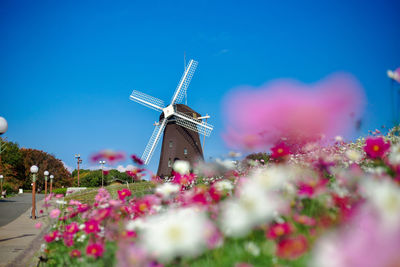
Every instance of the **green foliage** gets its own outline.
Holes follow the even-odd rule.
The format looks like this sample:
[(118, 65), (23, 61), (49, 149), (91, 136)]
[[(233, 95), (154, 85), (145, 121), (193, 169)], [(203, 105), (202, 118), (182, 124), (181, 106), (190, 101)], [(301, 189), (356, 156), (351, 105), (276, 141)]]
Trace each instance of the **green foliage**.
[[(80, 172), (80, 186), (85, 187), (100, 187), (102, 184), (102, 171), (100, 170), (95, 170), (81, 169)], [(124, 183), (129, 182), (127, 183), (131, 183), (135, 181), (130, 176), (125, 173), (122, 173), (117, 170), (113, 169), (108, 172), (109, 173), (104, 175), (104, 186), (111, 184), (114, 181), (120, 181)], [(77, 187), (77, 179), (78, 175), (77, 170), (72, 171), (73, 181), (73, 185)]]
[(269, 159), (270, 159), (270, 155), (266, 153), (262, 152), (258, 152), (260, 153), (254, 153), (247, 155), (245, 159), (246, 161), (251, 160), (256, 160), (261, 161), (259, 160), (264, 160), (264, 164), (268, 163)]
[(58, 187), (71, 185), (70, 173), (65, 168), (61, 160), (55, 158), (54, 156), (40, 150), (19, 148), (18, 144), (13, 142), (8, 142), (1, 138), (0, 141), (4, 150), (1, 154), (0, 167), (0, 172), (4, 177), (4, 182), (8, 184), (11, 191), (16, 192), (18, 188), (31, 189), (31, 180), (30, 167), (36, 164), (39, 168), (39, 172), (37, 175), (37, 188), (44, 190), (44, 176), (43, 172), (47, 170), (55, 176), (54, 185)]
[(56, 189), (52, 189), (52, 193), (57, 194), (61, 194), (65, 195), (67, 191), (67, 188), (54, 188)]

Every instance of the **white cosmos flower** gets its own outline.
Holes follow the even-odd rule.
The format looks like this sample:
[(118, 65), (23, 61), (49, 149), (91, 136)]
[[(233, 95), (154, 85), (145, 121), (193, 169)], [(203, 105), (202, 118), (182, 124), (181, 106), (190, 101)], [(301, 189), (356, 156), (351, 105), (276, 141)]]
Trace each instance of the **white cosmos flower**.
[(276, 166), (270, 166), (272, 167), (259, 168), (255, 169), (251, 175), (251, 177), (254, 181), (258, 185), (265, 190), (275, 190), (281, 188), (287, 180), (288, 180), (292, 177), (292, 173), (288, 169), (287, 165), (285, 168)]
[(141, 230), (145, 227), (145, 223), (142, 218), (138, 218), (134, 220), (130, 220), (126, 225), (126, 230), (131, 231), (136, 231)]
[(362, 154), (355, 150), (350, 149), (346, 151), (345, 154), (348, 159), (352, 161), (357, 162), (362, 159)]
[(231, 181), (225, 179), (223, 180), (222, 180), (215, 182), (214, 187), (215, 185), (215, 188), (219, 191), (229, 191), (233, 189), (233, 185)]
[(200, 211), (198, 212), (189, 208), (181, 208), (183, 209), (170, 210), (164, 214), (160, 214), (148, 217), (145, 227), (140, 234), (141, 245), (155, 257), (162, 261), (167, 261), (179, 256), (183, 256), (188, 257), (197, 255), (206, 247), (206, 227), (208, 222), (204, 213)]
[(390, 163), (394, 165), (399, 165), (400, 163), (400, 145), (398, 144), (396, 145), (392, 145), (390, 149), (390, 153), (388, 157)]
[(388, 178), (379, 181), (371, 180), (366, 183), (365, 190), (367, 197), (379, 213), (382, 220), (383, 224), (389, 228), (398, 226), (400, 222), (400, 190), (398, 186), (392, 181)]
[(178, 160), (174, 162), (173, 166), (173, 170), (181, 174), (188, 174), (190, 171), (190, 166), (189, 162), (182, 160)]
[(157, 187), (155, 190), (156, 193), (162, 196), (162, 198), (167, 199), (173, 194), (179, 192), (180, 188), (180, 186), (176, 184), (166, 182), (158, 186)]
[(240, 188), (240, 193), (238, 198), (232, 198), (222, 203), (221, 210), (221, 216), (220, 221), (222, 230), (226, 235), (239, 237), (247, 234), (253, 227), (263, 223), (269, 222), (280, 207), (280, 203), (272, 195), (268, 193), (256, 183), (250, 180)]

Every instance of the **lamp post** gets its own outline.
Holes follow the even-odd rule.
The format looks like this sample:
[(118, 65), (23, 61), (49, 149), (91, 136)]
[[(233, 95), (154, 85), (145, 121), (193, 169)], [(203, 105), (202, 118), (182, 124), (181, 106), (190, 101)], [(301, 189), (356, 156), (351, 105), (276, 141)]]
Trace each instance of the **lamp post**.
[(1, 190), (1, 198), (3, 198), (3, 179), (4, 179), (3, 175), (0, 175)]
[(50, 175), (50, 195), (52, 192), (52, 187), (54, 176), (55, 175)]
[[(0, 117), (0, 136), (6, 132), (8, 128), (8, 124), (4, 117)], [(7, 139), (0, 139), (0, 166), (1, 164), (1, 154), (5, 149), (4, 145), (5, 143), (4, 141)], [(1, 171), (1, 167), (0, 169)]]
[(102, 160), (104, 161), (99, 161), (100, 165), (101, 164), (102, 178), (102, 187), (104, 187), (104, 178), (103, 167), (106, 162), (107, 161)]
[(77, 159), (77, 163), (78, 177), (78, 188), (80, 185), (80, 175), (79, 173), (80, 169), (79, 167), (82, 162), (82, 160), (80, 156), (80, 154), (75, 154), (75, 158)]
[(47, 170), (44, 172), (45, 184), (45, 199), (47, 196), (47, 184), (49, 172)]
[(38, 171), (38, 167), (36, 165), (32, 165), (34, 166), (31, 166), (30, 171), (32, 174), (32, 207), (32, 211), (31, 215), (32, 219), (36, 219), (36, 214), (35, 210), (36, 202), (35, 196), (36, 186), (36, 175)]

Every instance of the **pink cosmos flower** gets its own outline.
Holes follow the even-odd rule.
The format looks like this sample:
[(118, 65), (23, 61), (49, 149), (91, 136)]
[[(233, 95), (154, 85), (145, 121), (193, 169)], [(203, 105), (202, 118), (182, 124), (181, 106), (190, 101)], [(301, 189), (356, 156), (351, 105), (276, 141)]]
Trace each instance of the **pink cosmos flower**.
[(88, 245), (86, 249), (86, 254), (89, 256), (93, 256), (91, 257), (97, 258), (102, 256), (104, 252), (104, 245), (99, 243), (95, 243)]
[(133, 154), (132, 156), (131, 154), (131, 157), (134, 163), (139, 164), (137, 165), (142, 165), (144, 164), (143, 160), (140, 159), (140, 158)]
[(85, 223), (85, 227), (84, 229), (87, 234), (92, 233), (96, 233), (100, 231), (99, 224), (99, 222), (95, 220), (92, 219), (86, 222)]
[(304, 254), (306, 251), (307, 253), (308, 246), (308, 242), (304, 235), (300, 235), (295, 237), (286, 238), (280, 241), (277, 245), (277, 251), (276, 253), (278, 257), (286, 259), (290, 259), (292, 260), (297, 258)]
[(264, 149), (281, 141), (284, 137), (286, 145), (292, 148), (295, 143), (299, 145), (318, 140), (323, 134), (328, 138), (341, 135), (353, 125), (360, 114), (365, 97), (357, 80), (349, 74), (339, 73), (331, 76), (311, 86), (308, 86), (292, 80), (281, 80), (270, 83), (256, 90), (254, 88), (246, 87), (239, 88), (228, 97), (225, 104), (226, 116), (226, 123), (229, 127), (224, 137), (229, 146), (247, 149)]
[(70, 257), (75, 258), (81, 257), (81, 251), (77, 249), (75, 249), (70, 252)]
[(125, 188), (121, 190), (116, 191), (118, 192), (118, 195), (119, 199), (123, 201), (125, 198), (131, 196), (131, 191), (128, 189)]
[(172, 183), (174, 183), (179, 184), (183, 186), (187, 186), (192, 183), (195, 179), (195, 175), (193, 173), (189, 174), (182, 175), (182, 174), (175, 172), (173, 172), (173, 178)]
[(57, 229), (56, 231), (50, 232), (51, 233), (47, 234), (44, 236), (44, 240), (48, 243), (52, 242), (53, 241), (57, 238), (59, 233)]
[(56, 208), (56, 209), (51, 210), (49, 214), (50, 218), (54, 219), (59, 217), (59, 216), (61, 212), (60, 210)]
[(286, 156), (291, 154), (290, 152), (290, 148), (282, 142), (279, 143), (271, 148), (272, 153), (270, 158), (279, 159), (286, 157)]
[(301, 215), (295, 214), (293, 217), (294, 221), (296, 221), (298, 223), (308, 226), (314, 226), (316, 223), (315, 219), (310, 217), (306, 215)]
[(282, 237), (282, 236), (290, 234), (293, 230), (292, 226), (287, 222), (283, 223), (278, 223), (271, 226), (266, 234), (266, 237), (272, 239), (276, 239)]
[(116, 162), (125, 161), (126, 157), (124, 152), (120, 152), (111, 150), (103, 150), (99, 152), (94, 154), (90, 157), (90, 160), (94, 163), (98, 163), (99, 160), (105, 160), (108, 162), (106, 163), (115, 164)]
[(365, 143), (364, 150), (370, 158), (374, 159), (378, 158), (382, 158), (388, 151), (390, 148), (390, 143), (384, 141), (383, 137), (369, 137), (366, 141)]
[(88, 210), (89, 208), (90, 210), (90, 206), (87, 204), (78, 204), (78, 209), (77, 207), (78, 212), (82, 213)]
[(64, 195), (62, 194), (57, 194), (56, 193), (55, 198), (59, 199), (64, 197)]
[(79, 225), (75, 222), (73, 222), (68, 225), (66, 225), (65, 232), (72, 235), (79, 231)]
[(108, 202), (111, 197), (108, 191), (104, 188), (100, 188), (98, 191), (98, 193), (95, 197), (95, 201), (100, 204)]
[(35, 228), (38, 229), (40, 229), (41, 228), (43, 224), (40, 222), (39, 222), (35, 224)]

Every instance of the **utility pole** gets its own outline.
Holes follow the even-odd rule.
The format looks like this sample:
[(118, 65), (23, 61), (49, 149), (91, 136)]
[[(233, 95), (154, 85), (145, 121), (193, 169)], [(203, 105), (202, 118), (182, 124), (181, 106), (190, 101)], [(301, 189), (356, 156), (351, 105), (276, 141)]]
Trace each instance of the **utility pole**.
[(81, 160), (80, 154), (75, 154), (75, 158), (77, 159), (77, 163), (78, 179), (78, 187), (80, 187), (80, 165), (82, 162), (82, 158)]

